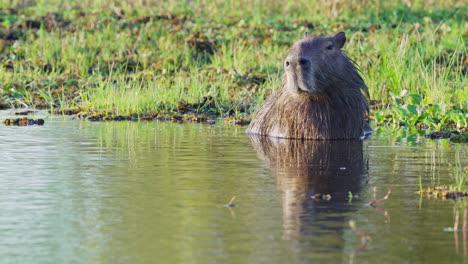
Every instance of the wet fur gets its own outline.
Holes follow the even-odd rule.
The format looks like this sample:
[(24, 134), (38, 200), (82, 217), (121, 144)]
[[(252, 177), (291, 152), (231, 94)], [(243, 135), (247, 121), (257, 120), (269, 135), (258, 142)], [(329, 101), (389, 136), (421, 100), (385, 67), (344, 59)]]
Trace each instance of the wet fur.
[[(251, 123), (247, 131), (249, 133), (285, 138), (308, 139), (354, 139), (362, 136), (368, 108), (367, 96), (368, 92), (367, 88), (354, 65), (340, 50), (332, 56), (325, 56), (318, 51), (313, 52), (320, 54), (314, 54), (314, 70), (313, 74), (315, 86), (313, 93), (297, 91), (296, 87), (290, 87), (286, 74), (283, 76), (281, 87), (268, 98), (260, 108)], [(331, 38), (307, 38), (306, 41), (311, 41), (311, 46), (320, 44), (314, 42), (327, 41)], [(290, 53), (295, 51), (294, 46)]]

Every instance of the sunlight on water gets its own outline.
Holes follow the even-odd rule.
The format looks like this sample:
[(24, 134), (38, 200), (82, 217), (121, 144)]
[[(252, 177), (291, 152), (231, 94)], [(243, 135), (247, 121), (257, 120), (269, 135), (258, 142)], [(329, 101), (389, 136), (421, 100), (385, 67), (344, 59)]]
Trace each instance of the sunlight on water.
[[(0, 249), (1, 263), (234, 263), (366, 262), (393, 263), (452, 263), (465, 261), (466, 243), (458, 232), (444, 232), (444, 228), (453, 227), (457, 214), (461, 226), (464, 215), (464, 203), (420, 198), (416, 193), (420, 180), (425, 187), (431, 184), (450, 184), (457, 170), (468, 162), (467, 147), (443, 141), (429, 141), (417, 136), (401, 137), (391, 133), (376, 134), (366, 141), (291, 141), (249, 137), (244, 133), (245, 127), (201, 124), (184, 124), (153, 122), (105, 122), (97, 123), (46, 116), (45, 126), (15, 127), (0, 126), (0, 231), (2, 235)], [(349, 226), (349, 220), (355, 221), (357, 228), (373, 239), (362, 247), (361, 239)], [(393, 191), (389, 199), (372, 208), (366, 204), (385, 195), (389, 188)], [(225, 208), (234, 195), (237, 207)], [(0, 117), (4, 118), (12, 113), (1, 111)], [(331, 199), (321, 199), (322, 195), (329, 195)]]

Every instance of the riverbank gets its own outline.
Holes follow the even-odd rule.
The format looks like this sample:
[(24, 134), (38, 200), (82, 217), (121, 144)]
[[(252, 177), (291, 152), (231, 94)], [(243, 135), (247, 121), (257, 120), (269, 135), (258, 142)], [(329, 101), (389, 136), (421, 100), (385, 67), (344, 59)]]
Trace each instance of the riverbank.
[(254, 2), (194, 1), (186, 3), (175, 1), (160, 3), (90, 1), (50, 1), (46, 3), (25, 5), (20, 1), (8, 2), (0, 11), (0, 108), (20, 108), (49, 109), (55, 113), (72, 114), (93, 120), (118, 119), (207, 121), (220, 117), (231, 123), (247, 123), (264, 98), (278, 87), (283, 73), (282, 62), (291, 44), (307, 31), (314, 35), (331, 35), (339, 31), (346, 31), (349, 40), (344, 49), (359, 66), (370, 91), (371, 100), (371, 118), (377, 127), (401, 126), (433, 130), (449, 129), (466, 130), (468, 126), (468, 104), (466, 36), (466, 23), (462, 16), (468, 12), (468, 7), (459, 1), (447, 1), (443, 3), (383, 4), (349, 1), (344, 5), (335, 4), (331, 1), (324, 3), (269, 1)]

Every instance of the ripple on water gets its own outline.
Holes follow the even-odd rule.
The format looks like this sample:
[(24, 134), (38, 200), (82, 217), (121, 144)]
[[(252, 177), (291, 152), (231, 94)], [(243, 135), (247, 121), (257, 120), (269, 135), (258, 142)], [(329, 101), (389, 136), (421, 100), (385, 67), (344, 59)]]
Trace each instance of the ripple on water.
[[(445, 261), (463, 262), (461, 236), (456, 250), (454, 234), (443, 233), (444, 227), (454, 226), (453, 202), (421, 200), (414, 194), (421, 182), (426, 185), (432, 182), (449, 183), (457, 166), (468, 162), (466, 147), (424, 140), (407, 143), (376, 133), (363, 143), (360, 152), (349, 146), (331, 143), (256, 143), (244, 134), (245, 127), (197, 124), (182, 124), (151, 122), (106, 122), (96, 123), (46, 116), (44, 127), (0, 127), (0, 252), (2, 263), (60, 263), (73, 262), (96, 263), (151, 263), (156, 259), (166, 263), (207, 262), (264, 263), (329, 262), (346, 262), (360, 244), (360, 238), (349, 227), (348, 220), (354, 220), (358, 228), (373, 238), (369, 246), (355, 254), (355, 262), (401, 262), (432, 263)], [(384, 196), (389, 188), (393, 188), (390, 198), (373, 208), (365, 206), (370, 201)], [(315, 192), (329, 192), (331, 200), (311, 199)], [(224, 207), (234, 195), (237, 208)], [(348, 191), (359, 195), (349, 201)], [(459, 212), (460, 222), (463, 215), (462, 207)]]

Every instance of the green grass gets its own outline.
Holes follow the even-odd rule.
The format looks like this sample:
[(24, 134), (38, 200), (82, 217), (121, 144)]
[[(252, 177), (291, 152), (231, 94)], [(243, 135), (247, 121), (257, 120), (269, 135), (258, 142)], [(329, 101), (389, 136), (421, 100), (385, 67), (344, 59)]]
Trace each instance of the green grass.
[[(276, 1), (270, 0), (248, 1), (60, 1), (56, 0), (28, 2), (0, 0), (0, 107), (14, 107), (53, 108), (62, 111), (73, 109), (82, 113), (116, 116), (167, 115), (181, 113), (181, 105), (193, 112), (217, 117), (236, 116), (248, 118), (271, 91), (278, 88), (283, 73), (282, 62), (291, 44), (307, 31), (314, 35), (330, 35), (344, 30), (349, 40), (344, 48), (360, 67), (373, 101), (371, 116), (377, 126), (401, 126), (437, 129), (451, 127), (468, 128), (468, 104), (466, 30), (466, 15), (468, 6), (459, 1), (406, 1), (402, 4), (391, 1)], [(203, 104), (205, 98), (211, 98), (215, 103)]]
[(420, 176), (419, 179), (419, 187), (417, 193), (423, 196), (431, 198), (453, 199), (456, 200), (462, 199), (466, 200), (468, 196), (468, 166), (463, 164), (463, 158), (466, 153), (462, 144), (452, 145), (446, 143), (439, 146), (442, 148), (450, 147), (454, 154), (454, 163), (448, 171), (441, 173), (439, 168), (442, 163), (436, 159), (432, 160), (431, 168), (433, 176), (430, 180), (431, 181), (424, 183), (429, 186), (424, 189), (423, 184), (424, 179)]

